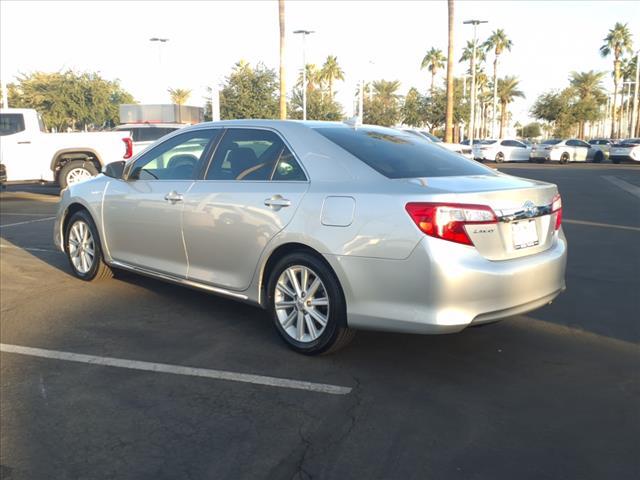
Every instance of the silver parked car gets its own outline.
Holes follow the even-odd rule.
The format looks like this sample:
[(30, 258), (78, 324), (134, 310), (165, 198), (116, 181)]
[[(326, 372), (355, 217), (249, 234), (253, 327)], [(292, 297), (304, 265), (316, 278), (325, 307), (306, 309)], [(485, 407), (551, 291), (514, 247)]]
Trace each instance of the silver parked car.
[(523, 142), (513, 139), (485, 139), (473, 146), (473, 157), (478, 160), (493, 160), (498, 163), (507, 162), (528, 162), (530, 157), (531, 147)]
[(548, 139), (539, 144), (533, 145), (530, 156), (532, 161), (540, 163), (547, 161), (557, 161), (562, 164), (566, 164), (569, 162), (581, 162), (594, 161), (599, 162), (603, 160), (603, 152), (599, 149), (580, 139)]
[(310, 355), (332, 351), (347, 343), (356, 328), (418, 333), (449, 333), (536, 309), (552, 301), (565, 287), (566, 240), (561, 228), (562, 206), (556, 185), (506, 175), (443, 149), (412, 134), (375, 126), (352, 126), (339, 123), (247, 120), (198, 124), (172, 133), (130, 161), (110, 164), (100, 176), (64, 189), (54, 230), (55, 244), (67, 254), (73, 274), (86, 281), (110, 277), (113, 269), (124, 269), (262, 306), (268, 310), (280, 335), (293, 349)]

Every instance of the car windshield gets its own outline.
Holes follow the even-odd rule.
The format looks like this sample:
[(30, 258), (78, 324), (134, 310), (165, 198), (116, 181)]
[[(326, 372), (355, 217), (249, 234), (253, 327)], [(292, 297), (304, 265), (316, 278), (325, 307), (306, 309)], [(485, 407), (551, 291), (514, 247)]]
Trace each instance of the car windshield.
[(429, 141), (410, 134), (381, 127), (368, 126), (355, 129), (346, 127), (313, 127), (316, 131), (372, 168), (389, 178), (440, 177), (444, 176), (491, 175), (495, 174), (492, 170), (477, 163), (440, 147), (435, 146)]
[(626, 139), (621, 142), (621, 143), (626, 145), (633, 144), (640, 144), (640, 138), (634, 138), (630, 139)]
[(555, 145), (561, 142), (561, 140), (557, 139), (550, 139), (549, 140), (545, 140), (545, 141), (541, 143), (544, 145)]

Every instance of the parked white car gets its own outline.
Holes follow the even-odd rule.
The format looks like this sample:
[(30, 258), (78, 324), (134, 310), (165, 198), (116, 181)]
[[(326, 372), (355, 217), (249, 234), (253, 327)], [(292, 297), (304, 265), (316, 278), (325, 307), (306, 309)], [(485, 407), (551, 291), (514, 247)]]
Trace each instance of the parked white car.
[(132, 157), (132, 143), (128, 132), (62, 133), (48, 133), (40, 116), (34, 109), (0, 109), (0, 160), (3, 182), (18, 183), (35, 181), (46, 182), (57, 182), (62, 189), (71, 184), (97, 175), (105, 164)]
[(622, 161), (631, 161), (640, 162), (640, 138), (633, 138), (631, 139), (627, 139), (613, 145), (610, 150), (610, 158), (613, 163), (619, 163)]
[(174, 123), (141, 123), (139, 124), (123, 124), (118, 126), (113, 130), (121, 132), (130, 132), (133, 144), (133, 148), (132, 155), (136, 155), (158, 140), (166, 135), (184, 127), (184, 124)]
[(534, 145), (531, 151), (531, 160), (540, 163), (547, 161), (557, 161), (563, 164), (570, 162), (585, 162), (589, 160), (594, 160), (598, 151), (602, 156), (602, 152), (600, 149), (593, 147), (585, 141), (573, 138), (564, 140), (558, 139), (552, 139), (546, 140), (540, 144)]
[(421, 137), (446, 149), (462, 155), (470, 159), (473, 159), (471, 147), (457, 143), (449, 143), (445, 142), (438, 137), (426, 131), (420, 130), (408, 129), (404, 130), (408, 132)]
[(474, 142), (473, 149), (473, 157), (477, 160), (493, 160), (498, 163), (507, 162), (522, 162), (529, 161), (531, 149), (528, 145), (520, 141), (513, 139), (487, 139), (477, 143)]

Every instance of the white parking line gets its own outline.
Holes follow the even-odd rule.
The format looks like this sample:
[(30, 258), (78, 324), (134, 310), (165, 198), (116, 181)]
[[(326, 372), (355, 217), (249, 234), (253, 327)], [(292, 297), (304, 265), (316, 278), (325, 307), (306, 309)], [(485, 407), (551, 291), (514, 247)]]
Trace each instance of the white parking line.
[(51, 216), (51, 213), (24, 213), (4, 212), (0, 212), (0, 217), (5, 216), (19, 216), (30, 217)]
[(52, 252), (56, 253), (60, 252), (58, 250), (33, 247), (20, 247), (12, 245), (2, 244), (0, 244), (0, 248), (10, 249), (21, 250), (29, 251), (42, 252)]
[(0, 343), (0, 352), (11, 353), (35, 357), (69, 361), (95, 365), (115, 367), (128, 369), (206, 378), (254, 384), (273, 387), (303, 390), (312, 392), (339, 395), (345, 395), (350, 393), (352, 389), (348, 387), (317, 383), (281, 378), (201, 368), (197, 368), (166, 364), (89, 355)]
[(620, 179), (614, 176), (600, 176), (604, 179), (633, 195), (640, 199), (640, 187)]
[(589, 226), (618, 229), (634, 231), (640, 231), (640, 227), (635, 227), (622, 225), (618, 225), (603, 223), (594, 222), (577, 220), (566, 219), (562, 219), (562, 223), (575, 224)]
[(16, 226), (33, 223), (38, 222), (53, 220), (57, 217), (46, 217), (48, 218), (37, 219), (19, 222), (8, 224), (0, 225), (0, 228), (3, 228)]

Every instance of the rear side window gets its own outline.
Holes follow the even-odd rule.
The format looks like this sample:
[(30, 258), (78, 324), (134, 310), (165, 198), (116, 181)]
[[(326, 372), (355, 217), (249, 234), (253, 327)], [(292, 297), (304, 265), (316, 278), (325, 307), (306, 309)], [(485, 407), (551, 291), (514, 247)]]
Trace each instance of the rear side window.
[(503, 146), (516, 147), (522, 148), (526, 146), (525, 145), (520, 143), (520, 142), (512, 140), (505, 140), (501, 142), (502, 147)]
[(482, 175), (494, 174), (492, 170), (447, 150), (428, 141), (406, 133), (380, 127), (364, 127), (355, 129), (346, 127), (319, 127), (316, 131), (383, 175), (389, 178), (401, 178)]
[(275, 133), (269, 130), (255, 129), (230, 128), (225, 133), (217, 148), (211, 165), (206, 176), (206, 180), (249, 180), (258, 181), (279, 180), (306, 180), (305, 176), (297, 162), (280, 137)]
[(11, 135), (25, 130), (24, 119), (22, 114), (2, 113), (0, 116), (0, 136)]
[(176, 130), (175, 128), (153, 127), (147, 128), (139, 128), (134, 134), (134, 141), (144, 142), (147, 141), (155, 141), (168, 134)]

